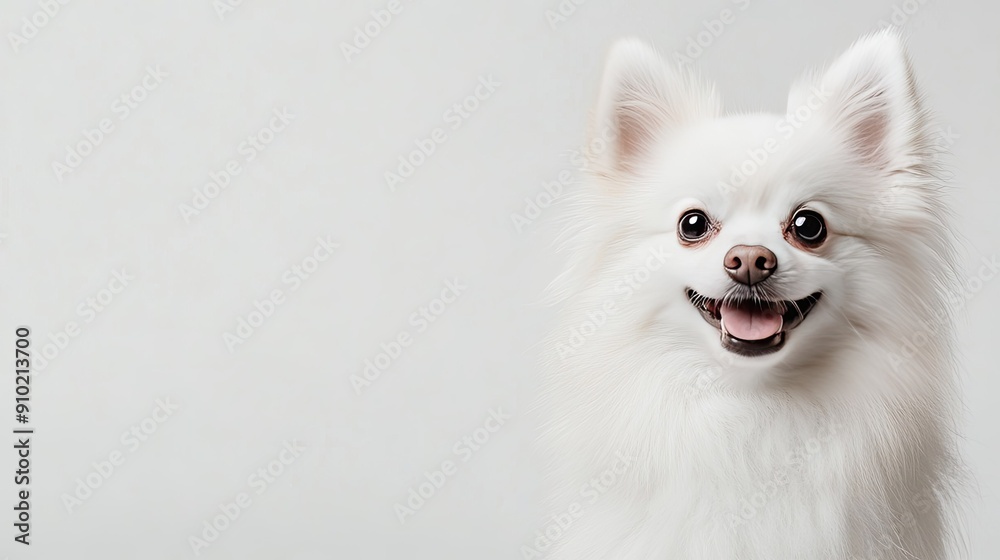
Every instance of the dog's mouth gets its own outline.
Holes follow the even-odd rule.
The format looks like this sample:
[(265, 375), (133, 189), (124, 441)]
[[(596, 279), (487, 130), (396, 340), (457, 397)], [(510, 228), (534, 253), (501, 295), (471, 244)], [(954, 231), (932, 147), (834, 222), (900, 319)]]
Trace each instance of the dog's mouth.
[(748, 357), (762, 356), (776, 352), (784, 346), (789, 331), (800, 325), (822, 296), (820, 291), (799, 300), (736, 299), (728, 298), (721, 300), (709, 298), (698, 293), (692, 289), (687, 289), (687, 296), (696, 309), (700, 311), (705, 321), (720, 331), (722, 347), (737, 354)]

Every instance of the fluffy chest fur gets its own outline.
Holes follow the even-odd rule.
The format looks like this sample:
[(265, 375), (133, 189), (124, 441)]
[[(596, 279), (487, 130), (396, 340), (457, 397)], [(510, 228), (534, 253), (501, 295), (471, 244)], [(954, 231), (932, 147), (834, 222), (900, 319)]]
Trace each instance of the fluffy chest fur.
[[(552, 419), (546, 440), (553, 455), (553, 506), (582, 501), (585, 508), (563, 537), (553, 542), (553, 558), (688, 559), (730, 558), (749, 559), (864, 559), (943, 558), (951, 463), (949, 439), (936, 415), (919, 401), (868, 399), (823, 401), (804, 388), (750, 396), (724, 390), (726, 367), (707, 364), (692, 350), (661, 351), (624, 344), (617, 329), (635, 320), (623, 310), (619, 317), (612, 316), (589, 338), (585, 351), (558, 359), (562, 366), (548, 378), (548, 408)], [(839, 359), (809, 373), (819, 376), (834, 376), (891, 367), (884, 351), (840, 354)], [(595, 496), (590, 482), (619, 463), (621, 457), (628, 458), (621, 472)], [(567, 339), (580, 329), (571, 326), (563, 334)]]

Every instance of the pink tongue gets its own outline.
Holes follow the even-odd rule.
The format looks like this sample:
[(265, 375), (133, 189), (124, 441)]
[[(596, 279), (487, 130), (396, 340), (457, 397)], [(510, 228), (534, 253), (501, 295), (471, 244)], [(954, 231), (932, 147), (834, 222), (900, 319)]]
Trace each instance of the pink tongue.
[(720, 309), (724, 331), (736, 338), (749, 341), (763, 340), (779, 332), (782, 327), (782, 317), (777, 312), (749, 307), (739, 307), (723, 304)]

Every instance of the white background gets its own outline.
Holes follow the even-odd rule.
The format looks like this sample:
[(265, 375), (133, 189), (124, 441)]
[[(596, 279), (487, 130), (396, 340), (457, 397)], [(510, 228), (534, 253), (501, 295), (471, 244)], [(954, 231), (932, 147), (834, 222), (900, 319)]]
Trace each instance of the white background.
[[(702, 75), (717, 82), (730, 110), (783, 110), (788, 86), (803, 70), (824, 64), (895, 13), (891, 0), (842, 2), (590, 0), (553, 26), (545, 16), (559, 1), (402, 1), (402, 8), (361, 53), (346, 57), (342, 49), (386, 2), (247, 0), (221, 18), (211, 0), (70, 2), (16, 50), (9, 41), (40, 8), (34, 0), (9, 0), (0, 13), (1, 175), (0, 180), (0, 344), (12, 349), (14, 327), (29, 324), (36, 353), (74, 321), (81, 329), (32, 381), (32, 527), (30, 548), (13, 542), (14, 450), (2, 452), (2, 553), (12, 558), (193, 558), (189, 539), (242, 491), (253, 503), (200, 554), (204, 558), (513, 559), (541, 526), (539, 467), (529, 452), (534, 435), (528, 407), (536, 385), (535, 348), (553, 313), (539, 301), (560, 263), (551, 246), (558, 201), (520, 233), (510, 219), (564, 170), (582, 144), (604, 54), (612, 41), (626, 35), (642, 36), (668, 54), (682, 49), (727, 7), (736, 17), (693, 63)], [(998, 5), (993, 2), (927, 0), (903, 20), (916, 72), (954, 152), (955, 207), (969, 278), (1000, 251), (997, 175)], [(964, 454), (976, 483), (969, 490), (971, 557), (992, 560), (1000, 550), (1000, 433), (995, 323), (1000, 282), (976, 284), (963, 320)], [(393, 507), (447, 459), (458, 463), (457, 473), (401, 526)], [(437, 126), (448, 138), (393, 193), (383, 175)], [(232, 353), (222, 337), (274, 289), (284, 290), (284, 303)], [(357, 395), (350, 379), (402, 330), (413, 341), (378, 379)], [(233, 158), (243, 171), (190, 222), (178, 210)], [(341, 246), (295, 292), (281, 277), (327, 235)], [(468, 287), (424, 333), (409, 323), (410, 314), (429, 303), (456, 277)], [(246, 162), (238, 147), (283, 107), (295, 117), (253, 161)], [(180, 407), (132, 453), (120, 438), (167, 397)], [(292, 439), (307, 447), (260, 495), (247, 481)], [(52, 168), (104, 118), (115, 127), (72, 172), (57, 177)], [(497, 406), (512, 417), (465, 463), (452, 447), (480, 427)], [(116, 449), (126, 461), (69, 512), (64, 499)], [(501, 85), (454, 131), (444, 114), (490, 76)], [(114, 101), (138, 86), (151, 65), (168, 74), (122, 121)], [(122, 267), (135, 278), (98, 314), (77, 313)], [(0, 426), (14, 427), (12, 355), (0, 398)]]

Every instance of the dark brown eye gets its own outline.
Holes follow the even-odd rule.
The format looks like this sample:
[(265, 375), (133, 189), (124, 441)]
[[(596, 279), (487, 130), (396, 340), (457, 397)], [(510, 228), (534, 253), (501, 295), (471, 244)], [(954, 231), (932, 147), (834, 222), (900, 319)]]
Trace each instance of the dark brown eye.
[(823, 243), (827, 235), (827, 230), (825, 222), (822, 216), (818, 213), (812, 210), (800, 209), (793, 215), (790, 227), (793, 234), (799, 242), (809, 247), (816, 247)]
[(710, 230), (710, 222), (707, 216), (701, 210), (690, 210), (683, 215), (679, 222), (678, 231), (679, 236), (683, 241), (690, 242), (695, 242), (700, 240), (706, 236)]

